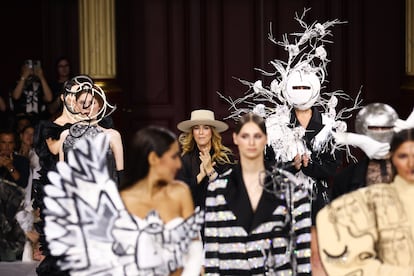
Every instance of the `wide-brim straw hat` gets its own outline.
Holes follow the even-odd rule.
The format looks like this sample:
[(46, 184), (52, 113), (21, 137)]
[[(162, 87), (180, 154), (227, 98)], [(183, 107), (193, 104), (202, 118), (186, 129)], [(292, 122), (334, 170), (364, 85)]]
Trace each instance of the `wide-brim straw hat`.
[(181, 122), (177, 124), (177, 128), (182, 131), (185, 132), (190, 132), (193, 126), (200, 125), (208, 125), (214, 127), (215, 127), (216, 131), (220, 133), (228, 129), (228, 124), (225, 123), (221, 121), (215, 119), (215, 116), (213, 111), (202, 109), (198, 110), (191, 111), (191, 115), (190, 120), (186, 120)]

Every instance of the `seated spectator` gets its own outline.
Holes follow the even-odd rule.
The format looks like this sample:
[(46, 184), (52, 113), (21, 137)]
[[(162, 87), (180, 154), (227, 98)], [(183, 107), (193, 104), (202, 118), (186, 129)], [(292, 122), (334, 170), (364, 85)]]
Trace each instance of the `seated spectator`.
[(22, 201), (24, 200), (24, 190), (13, 182), (0, 178), (0, 262), (9, 261), (17, 261), (22, 259), (22, 254), (26, 239), (25, 234), (16, 219), (16, 213), (20, 210)]
[(21, 260), (24, 246), (26, 238), (24, 233), (16, 219), (17, 212), (20, 211), (25, 194), (24, 189), (28, 185), (29, 171), (29, 161), (25, 157), (15, 154), (15, 135), (13, 131), (9, 130), (0, 131), (0, 249), (0, 261), (10, 261)]
[(10, 130), (4, 130), (0, 132), (0, 176), (5, 179), (23, 188), (27, 187), (30, 170), (30, 165), (28, 159), (15, 153), (15, 145), (16, 145), (14, 132)]
[(36, 250), (39, 237), (38, 233), (35, 231), (34, 226), (35, 221), (39, 219), (39, 215), (37, 211), (33, 210), (32, 201), (32, 190), (33, 186), (32, 184), (34, 179), (39, 179), (40, 175), (39, 173), (40, 169), (39, 158), (34, 149), (33, 144), (33, 138), (35, 129), (32, 125), (28, 125), (20, 132), (19, 137), (20, 137), (19, 142), (18, 153), (28, 159), (30, 163), (30, 174), (27, 186), (25, 190), (25, 198), (22, 210), (17, 213), (16, 217), (21, 227), (24, 231), (28, 238), (23, 252), (22, 261), (33, 261), (34, 250)]

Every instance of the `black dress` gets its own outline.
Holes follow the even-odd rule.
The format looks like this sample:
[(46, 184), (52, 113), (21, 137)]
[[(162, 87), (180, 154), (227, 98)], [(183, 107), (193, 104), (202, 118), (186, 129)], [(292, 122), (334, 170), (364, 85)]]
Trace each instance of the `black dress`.
[(33, 208), (35, 209), (40, 208), (40, 221), (35, 223), (35, 228), (39, 235), (40, 248), (45, 258), (39, 265), (36, 270), (37, 274), (40, 276), (45, 276), (49, 275), (53, 276), (60, 275), (69, 275), (69, 273), (60, 270), (56, 263), (57, 259), (51, 255), (48, 249), (43, 229), (44, 229), (44, 205), (43, 201), (44, 195), (44, 186), (50, 183), (47, 177), (48, 172), (56, 169), (56, 164), (58, 160), (58, 155), (53, 155), (50, 151), (47, 145), (46, 141), (49, 137), (54, 140), (59, 140), (61, 132), (69, 128), (72, 124), (66, 124), (62, 126), (50, 121), (40, 121), (35, 130), (34, 143), (36, 152), (39, 157), (40, 169), (39, 173), (40, 175), (39, 179), (33, 179)]

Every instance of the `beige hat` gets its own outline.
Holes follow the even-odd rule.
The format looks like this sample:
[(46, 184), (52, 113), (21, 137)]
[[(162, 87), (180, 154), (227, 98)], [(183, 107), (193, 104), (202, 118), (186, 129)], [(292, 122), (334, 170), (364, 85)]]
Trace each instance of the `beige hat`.
[(183, 121), (179, 123), (178, 122), (177, 128), (182, 131), (185, 132), (190, 132), (192, 127), (196, 125), (208, 125), (216, 128), (217, 132), (222, 132), (228, 129), (228, 125), (225, 123), (221, 121), (215, 120), (214, 112), (213, 112), (209, 110), (205, 110), (199, 109), (201, 110), (195, 110), (191, 112), (191, 116), (190, 120)]

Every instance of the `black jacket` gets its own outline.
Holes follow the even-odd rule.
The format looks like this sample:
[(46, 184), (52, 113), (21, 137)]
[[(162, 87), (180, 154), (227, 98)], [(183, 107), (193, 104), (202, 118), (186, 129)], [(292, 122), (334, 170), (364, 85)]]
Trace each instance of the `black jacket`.
[[(182, 167), (177, 176), (178, 179), (183, 181), (188, 184), (191, 190), (192, 195), (195, 206), (199, 206), (204, 208), (205, 204), (205, 199), (207, 191), (209, 180), (206, 175), (198, 185), (197, 182), (197, 176), (200, 170), (201, 161), (199, 157), (200, 152), (197, 148), (192, 151), (182, 156)], [(214, 168), (219, 175), (223, 173), (231, 168), (232, 164), (219, 164), (217, 162)], [(213, 149), (210, 152), (211, 157), (214, 153)], [(233, 162), (231, 155), (230, 157), (231, 162)]]

